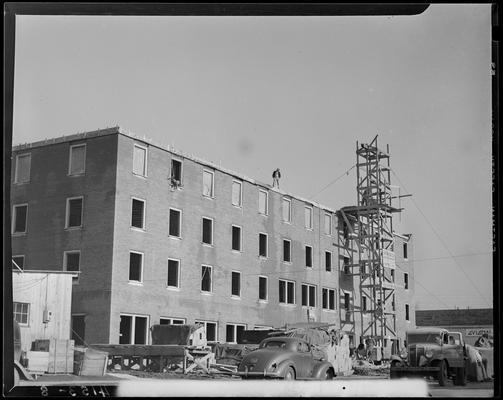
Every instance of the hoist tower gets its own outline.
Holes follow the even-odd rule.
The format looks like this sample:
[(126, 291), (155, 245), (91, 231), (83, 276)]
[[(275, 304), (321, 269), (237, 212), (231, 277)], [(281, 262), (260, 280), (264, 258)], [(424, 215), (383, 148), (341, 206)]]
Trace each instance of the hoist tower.
[(395, 285), (394, 281), (395, 267), (393, 223), (393, 215), (402, 210), (392, 206), (392, 193), (390, 181), (390, 162), (389, 145), (385, 151), (378, 147), (377, 135), (370, 144), (356, 143), (357, 199), (357, 205), (341, 208), (340, 213), (344, 225), (342, 242), (347, 248), (344, 254), (344, 266), (348, 274), (359, 277), (359, 307), (355, 307), (354, 312), (360, 313), (361, 335), (363, 339), (371, 337), (382, 346), (386, 339), (391, 340), (396, 340), (396, 318), (394, 297)]

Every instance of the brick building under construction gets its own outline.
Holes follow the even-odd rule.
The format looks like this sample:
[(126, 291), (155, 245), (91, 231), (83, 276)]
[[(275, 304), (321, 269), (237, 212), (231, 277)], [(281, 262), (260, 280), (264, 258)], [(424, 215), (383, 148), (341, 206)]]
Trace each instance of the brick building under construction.
[(205, 323), (209, 341), (235, 342), (240, 330), (283, 326), (287, 323), (314, 321), (335, 324), (348, 333), (354, 345), (370, 335), (386, 345), (396, 342), (401, 346), (407, 329), (415, 328), (413, 253), (412, 236), (397, 234), (391, 227), (391, 215), (400, 211), (391, 205), (388, 174), (385, 180), (388, 152), (371, 153), (373, 146), (357, 148), (358, 180), (358, 205), (335, 210), (189, 155), (154, 144), (116, 127), (15, 146), (12, 153), (12, 253), (14, 262), (21, 268), (32, 270), (62, 270), (79, 272), (74, 280), (72, 302), (72, 334), (77, 343), (149, 343), (149, 326), (160, 323)]

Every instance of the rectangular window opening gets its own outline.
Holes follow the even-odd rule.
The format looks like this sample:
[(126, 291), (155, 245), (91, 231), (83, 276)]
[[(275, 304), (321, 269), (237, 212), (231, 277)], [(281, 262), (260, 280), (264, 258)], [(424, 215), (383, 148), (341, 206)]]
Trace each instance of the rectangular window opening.
[(242, 242), (241, 227), (235, 226), (233, 224), (232, 229), (232, 250), (239, 251), (241, 251)]
[(207, 170), (203, 170), (203, 196), (213, 198), (214, 196), (214, 173), (211, 171)]
[(171, 158), (171, 181), (172, 185), (176, 186), (180, 186), (182, 183), (182, 162), (179, 160)]
[(306, 267), (312, 268), (313, 266), (313, 250), (311, 246), (305, 246), (305, 256)]
[(285, 304), (295, 304), (295, 282), (280, 279), (279, 282), (279, 302)]
[(129, 275), (129, 281), (132, 282), (142, 282), (143, 257), (143, 254), (141, 253), (134, 252), (130, 252)]
[(289, 199), (283, 198), (282, 207), (282, 217), (284, 222), (291, 222), (291, 200)]
[(137, 175), (146, 177), (147, 173), (147, 148), (134, 144), (133, 163), (133, 173)]
[(18, 255), (16, 256), (12, 256), (12, 267), (17, 270), (18, 268), (22, 270), (24, 269), (25, 257), (24, 255)]
[(286, 262), (291, 262), (291, 241), (287, 240), (283, 240), (283, 261)]
[(68, 175), (80, 175), (85, 173), (86, 144), (81, 144), (79, 145), (74, 145), (70, 146), (69, 163), (69, 168)]
[(313, 211), (312, 207), (305, 206), (305, 227), (308, 229), (313, 229)]
[(268, 278), (263, 276), (259, 276), (259, 300), (264, 300), (264, 301), (268, 300), (267, 280)]
[(26, 183), (30, 182), (31, 162), (31, 153), (16, 155), (16, 166), (14, 182), (17, 183)]
[[(65, 271), (76, 272), (80, 272), (80, 251), (68, 251), (64, 252), (64, 266), (63, 270)], [(72, 277), (72, 282), (77, 284), (79, 280), (79, 276), (75, 276), (77, 277)]]
[(67, 205), (66, 224), (66, 228), (77, 228), (82, 227), (83, 200), (82, 196), (77, 198), (71, 198), (67, 199)]
[(267, 234), (261, 233), (259, 233), (259, 256), (262, 257), (267, 257), (267, 246), (268, 248), (267, 241)]
[(208, 218), (203, 217), (202, 222), (202, 242), (205, 244), (212, 245), (213, 243), (213, 220)]
[(325, 267), (327, 272), (330, 272), (332, 269), (332, 254), (330, 251), (326, 251), (325, 254)]
[(131, 226), (136, 228), (143, 229), (144, 229), (145, 225), (144, 223), (145, 219), (145, 201), (138, 199), (132, 198), (132, 203)]
[(169, 214), (169, 236), (178, 237), (182, 236), (181, 235), (181, 211), (173, 209), (170, 209)]
[(332, 218), (331, 214), (325, 214), (325, 219), (324, 217), (325, 222), (324, 231), (326, 235), (332, 235)]
[(263, 190), (259, 190), (259, 213), (265, 215), (269, 214), (268, 213), (268, 194), (267, 192)]
[(202, 268), (201, 281), (201, 291), (211, 293), (212, 291), (212, 267), (210, 266), (204, 266), (203, 264)]
[(232, 296), (239, 297), (241, 296), (241, 273), (239, 272), (233, 271), (232, 274), (231, 293)]
[(180, 261), (178, 260), (172, 259), (168, 259), (168, 268), (167, 283), (167, 287), (175, 288), (179, 288), (179, 277)]
[(237, 181), (233, 181), (232, 184), (232, 205), (236, 206), (237, 207), (241, 207), (242, 205), (242, 183)]
[(15, 205), (13, 208), (13, 233), (15, 234), (26, 233), (27, 229), (27, 215), (28, 205)]
[(24, 325), (25, 326), (29, 324), (29, 308), (30, 304), (28, 303), (17, 302), (13, 302), (13, 308), (14, 318), (20, 325)]

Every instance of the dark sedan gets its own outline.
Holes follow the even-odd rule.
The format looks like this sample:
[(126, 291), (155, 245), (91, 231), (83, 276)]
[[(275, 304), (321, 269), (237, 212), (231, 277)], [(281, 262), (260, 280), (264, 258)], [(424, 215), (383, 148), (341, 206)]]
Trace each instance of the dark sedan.
[(272, 337), (263, 340), (260, 344), (259, 348), (245, 356), (238, 367), (238, 373), (243, 379), (258, 378), (277, 378), (289, 380), (299, 379), (308, 380), (319, 380), (332, 379), (335, 375), (332, 364), (319, 358), (314, 356), (310, 346), (305, 340), (293, 337)]

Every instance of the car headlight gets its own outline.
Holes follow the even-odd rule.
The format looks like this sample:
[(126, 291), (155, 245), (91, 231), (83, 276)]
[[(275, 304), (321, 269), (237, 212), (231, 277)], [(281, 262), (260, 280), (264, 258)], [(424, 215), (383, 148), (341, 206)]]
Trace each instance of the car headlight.
[(431, 358), (433, 355), (433, 351), (431, 350), (427, 350), (425, 351), (425, 355), (427, 358)]

